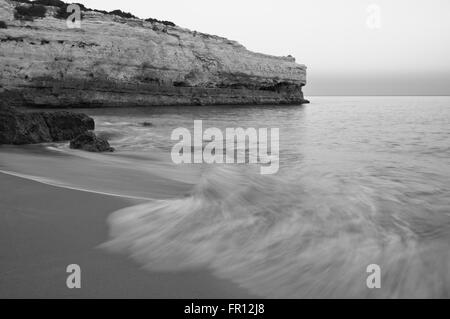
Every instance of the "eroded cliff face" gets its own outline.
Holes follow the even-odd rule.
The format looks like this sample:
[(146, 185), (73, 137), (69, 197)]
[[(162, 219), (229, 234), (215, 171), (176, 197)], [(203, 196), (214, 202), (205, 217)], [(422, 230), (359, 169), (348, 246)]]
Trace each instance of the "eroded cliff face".
[(0, 29), (0, 97), (13, 105), (28, 106), (70, 107), (77, 106), (129, 106), (223, 104), (299, 104), (304, 102), (301, 88), (306, 82), (306, 67), (296, 63), (293, 57), (277, 57), (251, 52), (237, 42), (220, 37), (203, 34), (178, 27), (92, 12), (84, 12), (81, 29), (68, 29), (65, 20), (53, 18), (56, 8), (47, 6), (47, 17), (31, 21), (14, 20), (14, 7), (19, 4), (13, 1), (0, 0), (0, 20), (6, 21), (7, 29)]

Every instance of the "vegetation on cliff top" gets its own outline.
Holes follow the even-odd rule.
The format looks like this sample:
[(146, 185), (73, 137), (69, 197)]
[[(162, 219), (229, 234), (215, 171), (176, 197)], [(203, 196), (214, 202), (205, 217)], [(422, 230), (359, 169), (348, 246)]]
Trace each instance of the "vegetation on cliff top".
[[(13, 0), (20, 3), (24, 3), (32, 6), (20, 6), (16, 8), (16, 13), (18, 8), (23, 8), (19, 10), (25, 11), (30, 10), (27, 8), (35, 8), (31, 9), (32, 13), (23, 15), (17, 14), (17, 19), (27, 19), (27, 17), (33, 18), (34, 17), (45, 17), (45, 12), (43, 16), (37, 16), (32, 14), (34, 14), (42, 12), (42, 8), (45, 10), (45, 6), (50, 6), (57, 7), (58, 9), (55, 17), (59, 19), (65, 19), (69, 17), (70, 13), (67, 13), (67, 7), (70, 5), (60, 0), (37, 0), (33, 1), (27, 0)], [(73, 3), (78, 5), (82, 12), (91, 11), (98, 12), (107, 15), (113, 15), (128, 19), (140, 19), (129, 12), (125, 12), (121, 10), (117, 10), (109, 11), (87, 8), (83, 4), (77, 3)], [(176, 26), (173, 22), (151, 18), (149, 18), (144, 20), (153, 23), (159, 23), (170, 26)]]
[(35, 18), (41, 18), (45, 17), (46, 13), (47, 10), (45, 6), (33, 4), (29, 6), (16, 6), (14, 15), (15, 19), (31, 21)]
[(147, 18), (149, 19), (145, 19), (145, 21), (153, 23), (158, 22), (156, 23), (160, 23), (166, 25), (173, 26), (177, 26), (172, 22), (163, 20), (159, 20), (151, 18)]

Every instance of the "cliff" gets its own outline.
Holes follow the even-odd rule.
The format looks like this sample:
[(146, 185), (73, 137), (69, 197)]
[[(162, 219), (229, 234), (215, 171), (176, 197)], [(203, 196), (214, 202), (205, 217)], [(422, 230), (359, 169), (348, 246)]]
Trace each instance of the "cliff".
[(50, 107), (180, 105), (225, 104), (304, 104), (302, 88), (306, 83), (306, 67), (296, 63), (293, 57), (277, 57), (251, 52), (238, 43), (221, 37), (209, 35), (154, 21), (147, 21), (91, 11), (84, 11), (80, 29), (68, 29), (65, 19), (55, 18), (58, 8), (47, 6), (46, 16), (29, 21), (14, 17), (15, 7), (24, 5), (14, 1), (0, 0), (0, 20), (5, 22), (7, 28), (0, 28), (0, 99), (16, 106), (45, 106)]

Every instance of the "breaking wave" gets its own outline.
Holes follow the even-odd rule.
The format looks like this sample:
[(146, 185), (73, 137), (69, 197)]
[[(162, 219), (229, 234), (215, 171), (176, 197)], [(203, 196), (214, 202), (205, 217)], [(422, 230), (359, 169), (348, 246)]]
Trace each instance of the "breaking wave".
[[(428, 210), (405, 208), (401, 193), (379, 193), (367, 185), (350, 184), (336, 179), (334, 185), (329, 184), (329, 180), (310, 175), (281, 176), (263, 176), (240, 166), (217, 166), (207, 169), (192, 195), (184, 198), (151, 202), (117, 211), (110, 218), (111, 240), (103, 246), (115, 252), (126, 252), (148, 269), (154, 271), (178, 271), (207, 266), (219, 277), (230, 279), (258, 295), (275, 298), (391, 297), (448, 297), (450, 293), (450, 254), (449, 244), (450, 214), (437, 213), (431, 202)], [(371, 264), (379, 264), (382, 271), (382, 289), (369, 290), (366, 285), (366, 267)]]

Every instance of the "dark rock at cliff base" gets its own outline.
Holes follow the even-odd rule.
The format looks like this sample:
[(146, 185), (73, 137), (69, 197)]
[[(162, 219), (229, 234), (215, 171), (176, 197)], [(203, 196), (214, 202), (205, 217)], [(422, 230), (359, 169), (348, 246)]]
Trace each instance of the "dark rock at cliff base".
[(16, 145), (42, 143), (47, 142), (56, 142), (68, 140), (78, 135), (94, 128), (94, 120), (86, 115), (68, 112), (22, 112), (14, 108), (0, 104), (0, 144), (12, 144)]
[(51, 142), (52, 140), (47, 124), (41, 114), (37, 113), (26, 113), (20, 112), (10, 107), (0, 107), (0, 144), (13, 144), (17, 145), (26, 144), (30, 144), (46, 142)]
[(91, 131), (82, 134), (73, 139), (70, 143), (70, 148), (75, 149), (79, 149), (90, 152), (112, 152), (115, 150), (109, 144), (107, 140), (97, 136)]
[(51, 136), (54, 141), (60, 141), (71, 140), (83, 133), (95, 129), (95, 123), (93, 119), (88, 116), (84, 114), (78, 113), (74, 113), (63, 111), (57, 112), (47, 112), (42, 114), (48, 126)]

